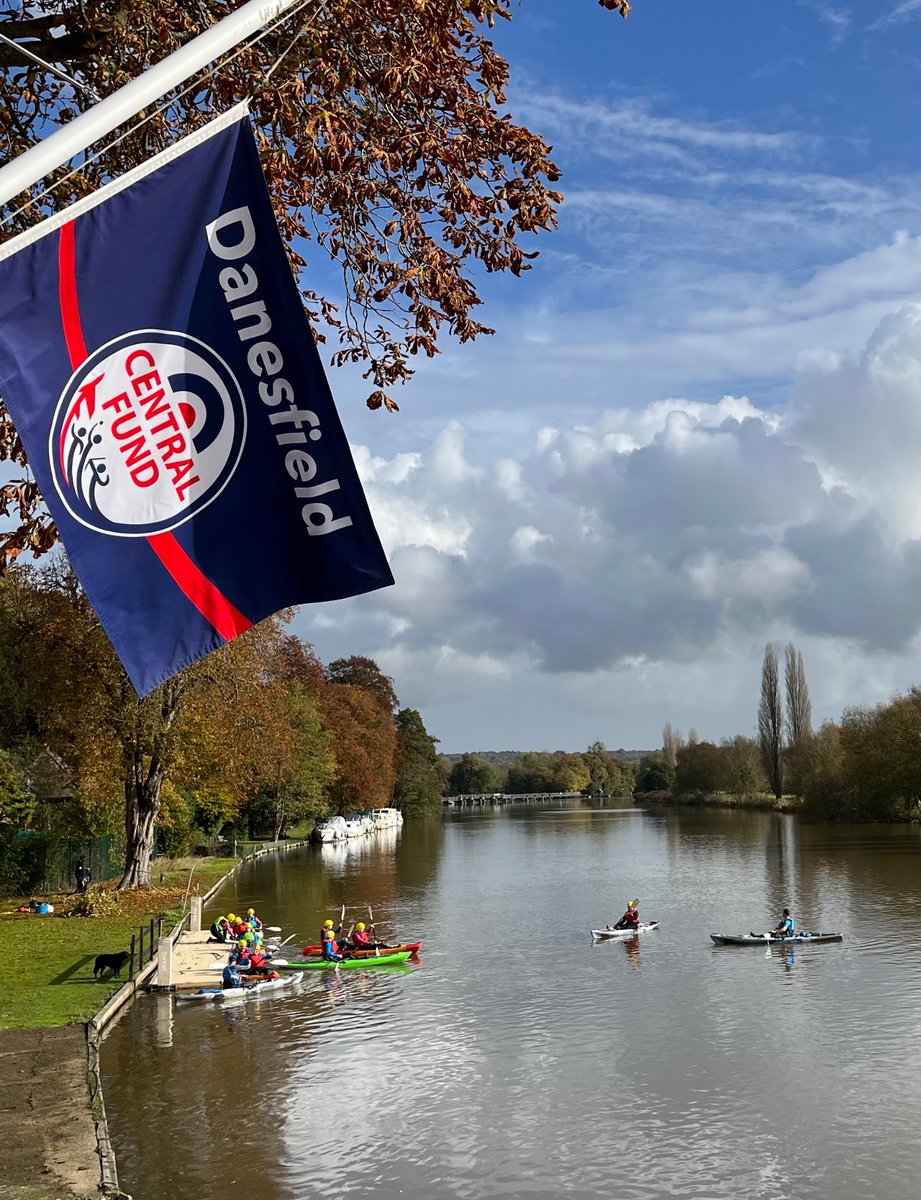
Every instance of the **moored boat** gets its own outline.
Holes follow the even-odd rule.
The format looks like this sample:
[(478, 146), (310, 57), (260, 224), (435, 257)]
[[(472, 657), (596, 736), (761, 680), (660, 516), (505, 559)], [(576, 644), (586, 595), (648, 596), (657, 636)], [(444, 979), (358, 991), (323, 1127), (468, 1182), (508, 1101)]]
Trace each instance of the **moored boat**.
[(758, 934), (753, 933), (736, 935), (716, 934), (710, 934), (711, 940), (717, 945), (785, 945), (815, 943), (841, 942), (844, 936), (840, 933), (817, 933), (802, 931), (785, 937), (777, 936), (769, 932)]
[(602, 929), (591, 929), (592, 938), (597, 940), (629, 938), (658, 928), (660, 924), (659, 920), (651, 922), (641, 922), (636, 926), (625, 928), (616, 928), (609, 925)]
[(372, 953), (368, 958), (351, 958), (332, 961), (319, 958), (305, 959), (301, 961), (295, 960), (288, 961), (281, 969), (290, 971), (299, 971), (313, 969), (329, 969), (338, 968), (345, 969), (362, 967), (366, 968), (384, 965), (405, 963), (410, 957), (410, 951), (402, 951), (398, 953), (382, 954), (378, 956)]
[[(417, 955), (422, 946), (422, 941), (413, 943), (404, 943), (380, 948), (380, 955), (388, 955), (407, 951), (412, 955)], [(303, 953), (305, 957), (316, 957), (322, 954), (322, 947), (318, 944), (303, 947)], [(378, 951), (373, 949), (367, 950), (354, 950), (353, 953), (358, 957), (379, 957)]]
[(317, 824), (311, 834), (311, 841), (325, 843), (332, 842), (349, 837), (345, 820), (340, 814)]

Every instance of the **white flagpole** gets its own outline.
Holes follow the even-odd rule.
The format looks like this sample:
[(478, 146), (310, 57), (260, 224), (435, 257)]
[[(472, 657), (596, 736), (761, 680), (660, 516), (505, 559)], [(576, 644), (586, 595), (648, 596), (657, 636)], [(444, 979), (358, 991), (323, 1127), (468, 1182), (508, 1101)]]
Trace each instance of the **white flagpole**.
[(299, 0), (249, 0), (243, 6), (46, 138), (0, 169), (0, 204), (5, 203), (69, 160), (76, 154), (124, 123), (146, 106), (164, 95), (294, 5)]

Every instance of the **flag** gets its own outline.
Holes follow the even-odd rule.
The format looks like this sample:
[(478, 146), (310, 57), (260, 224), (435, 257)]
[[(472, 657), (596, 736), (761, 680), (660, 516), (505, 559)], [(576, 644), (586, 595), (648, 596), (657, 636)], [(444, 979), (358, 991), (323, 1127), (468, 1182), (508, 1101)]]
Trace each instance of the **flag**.
[(306, 318), (277, 227), (247, 114), (238, 108), (100, 191), (0, 247), (0, 389), (74, 568), (138, 693), (143, 694), (281, 608), (361, 594), (393, 583)]

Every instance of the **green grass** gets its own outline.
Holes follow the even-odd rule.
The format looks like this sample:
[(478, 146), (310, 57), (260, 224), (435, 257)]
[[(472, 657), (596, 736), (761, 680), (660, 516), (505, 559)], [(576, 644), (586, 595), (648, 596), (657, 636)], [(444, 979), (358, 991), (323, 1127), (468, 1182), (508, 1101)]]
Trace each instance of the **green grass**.
[[(103, 917), (66, 917), (10, 913), (16, 901), (3, 902), (6, 911), (0, 914), (0, 961), (3, 965), (3, 979), (0, 988), (0, 1028), (36, 1028), (71, 1024), (89, 1020), (128, 978), (126, 967), (119, 979), (113, 979), (108, 972), (103, 980), (94, 980), (92, 972), (96, 955), (130, 949), (131, 936), (161, 912), (167, 913), (164, 930), (170, 929), (180, 916), (191, 870), (193, 893), (204, 894), (237, 863), (234, 858), (155, 861), (152, 873), (154, 889), (119, 894), (118, 913)], [(57, 906), (64, 897), (47, 897)]]

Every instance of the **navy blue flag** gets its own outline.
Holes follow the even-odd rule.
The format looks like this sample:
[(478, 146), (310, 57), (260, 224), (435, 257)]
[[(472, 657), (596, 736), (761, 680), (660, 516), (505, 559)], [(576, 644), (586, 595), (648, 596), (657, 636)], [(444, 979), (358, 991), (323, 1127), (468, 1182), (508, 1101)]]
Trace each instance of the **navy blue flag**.
[(346, 441), (280, 237), (246, 113), (236, 112), (0, 249), (0, 388), (72, 564), (136, 689), (142, 695), (280, 608), (361, 594), (393, 583)]

